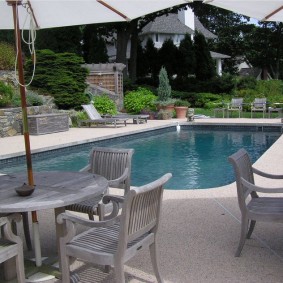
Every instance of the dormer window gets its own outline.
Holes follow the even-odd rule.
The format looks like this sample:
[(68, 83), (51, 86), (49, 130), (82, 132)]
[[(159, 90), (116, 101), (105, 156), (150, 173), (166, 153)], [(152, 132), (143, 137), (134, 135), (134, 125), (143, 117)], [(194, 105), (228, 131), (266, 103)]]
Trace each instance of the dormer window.
[(155, 34), (155, 42), (159, 42), (159, 34)]

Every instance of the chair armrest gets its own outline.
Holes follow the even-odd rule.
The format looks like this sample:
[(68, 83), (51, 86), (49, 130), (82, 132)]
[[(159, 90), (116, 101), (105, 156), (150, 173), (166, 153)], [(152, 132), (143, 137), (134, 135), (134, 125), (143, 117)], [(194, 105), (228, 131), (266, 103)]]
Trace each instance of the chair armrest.
[(66, 221), (69, 221), (75, 224), (80, 224), (84, 226), (91, 227), (106, 227), (111, 226), (116, 223), (119, 222), (120, 217), (118, 216), (116, 216), (116, 217), (106, 221), (95, 221), (86, 219), (70, 213), (69, 212), (65, 212), (60, 214), (57, 216), (57, 222), (58, 224), (62, 224)]
[(79, 172), (90, 172), (90, 168), (91, 170), (89, 163), (88, 165), (79, 170)]
[(110, 202), (119, 203), (123, 203), (125, 198), (122, 196), (120, 196), (108, 194), (106, 195), (104, 195), (102, 199), (103, 204), (106, 204)]
[(129, 173), (129, 169), (127, 168), (126, 167), (123, 173), (120, 177), (116, 179), (111, 180), (110, 179), (108, 183), (110, 187), (119, 187), (120, 184), (127, 179)]
[(251, 183), (247, 181), (243, 178), (241, 176), (241, 182), (248, 190), (250, 194), (253, 191), (263, 193), (283, 193), (283, 189), (282, 187), (278, 188), (274, 188), (260, 187)]
[(278, 175), (267, 173), (253, 167), (252, 166), (253, 173), (257, 174), (258, 175), (266, 178), (275, 179), (283, 179), (283, 175)]

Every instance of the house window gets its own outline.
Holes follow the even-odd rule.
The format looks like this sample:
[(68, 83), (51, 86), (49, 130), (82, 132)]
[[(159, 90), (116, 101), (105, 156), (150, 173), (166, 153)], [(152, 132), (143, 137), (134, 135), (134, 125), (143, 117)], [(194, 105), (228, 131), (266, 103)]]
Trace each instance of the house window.
[(159, 35), (157, 34), (155, 34), (155, 42), (158, 42), (159, 40)]

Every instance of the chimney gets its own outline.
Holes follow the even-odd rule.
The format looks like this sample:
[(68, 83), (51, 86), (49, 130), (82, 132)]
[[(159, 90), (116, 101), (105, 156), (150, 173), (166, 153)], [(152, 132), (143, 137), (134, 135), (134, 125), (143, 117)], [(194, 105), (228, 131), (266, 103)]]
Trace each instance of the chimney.
[(191, 8), (187, 8), (187, 10), (184, 10), (178, 11), (178, 18), (182, 23), (190, 28), (194, 31), (195, 31), (195, 27), (194, 14)]

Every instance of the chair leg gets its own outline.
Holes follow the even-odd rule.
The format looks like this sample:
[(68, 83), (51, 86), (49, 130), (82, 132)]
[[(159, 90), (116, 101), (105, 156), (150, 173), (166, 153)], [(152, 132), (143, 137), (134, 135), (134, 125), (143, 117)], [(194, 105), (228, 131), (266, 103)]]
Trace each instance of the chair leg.
[(251, 220), (249, 228), (247, 235), (247, 237), (245, 238), (250, 239), (251, 236), (253, 232), (256, 222), (255, 220)]
[(23, 225), (25, 238), (27, 247), (29, 251), (32, 250), (32, 245), (31, 241), (29, 225), (28, 212), (24, 212), (22, 213)]
[(237, 250), (235, 254), (235, 257), (239, 257), (243, 248), (247, 235), (248, 225), (248, 219), (246, 217), (242, 217), (241, 226), (241, 234), (239, 244)]
[(158, 283), (162, 283), (164, 282), (159, 271), (158, 263), (157, 248), (155, 242), (149, 246), (151, 259), (152, 264), (155, 275), (157, 279)]
[(93, 213), (88, 213), (89, 219), (89, 220), (93, 220), (94, 222), (94, 217)]
[(25, 276), (24, 263), (23, 248), (21, 244), (18, 249), (18, 256), (17, 254), (15, 258), (16, 262), (16, 265), (17, 279), (19, 283), (25, 283)]
[(60, 260), (61, 266), (60, 264), (61, 272), (61, 279), (62, 283), (70, 283), (70, 277), (69, 260), (69, 256), (66, 255), (64, 251), (63, 252), (65, 254), (62, 254), (62, 249), (60, 251)]
[(116, 260), (114, 264), (114, 268), (115, 282), (118, 283), (125, 283), (124, 266), (123, 261), (122, 263), (122, 259), (119, 259), (119, 261)]

